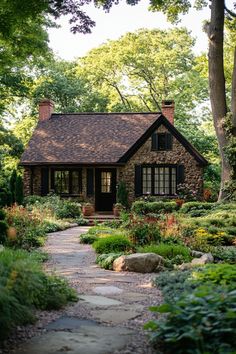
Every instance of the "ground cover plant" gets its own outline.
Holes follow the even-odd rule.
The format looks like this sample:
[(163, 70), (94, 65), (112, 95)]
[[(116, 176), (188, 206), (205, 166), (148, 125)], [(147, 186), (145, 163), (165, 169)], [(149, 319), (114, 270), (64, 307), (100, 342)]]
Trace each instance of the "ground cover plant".
[(27, 251), (19, 250), (5, 249), (0, 252), (0, 336), (0, 340), (6, 339), (12, 328), (18, 325), (24, 325), (28, 323), (32, 323), (35, 319), (35, 309), (49, 310), (52, 309), (58, 309), (66, 305), (70, 301), (76, 301), (77, 297), (76, 292), (70, 288), (65, 280), (55, 276), (46, 275), (42, 270), (41, 261), (45, 259), (45, 255), (41, 255), (37, 252), (28, 253)]
[(123, 255), (125, 254), (121, 252), (119, 253), (113, 253), (103, 254), (99, 255), (96, 259), (96, 263), (102, 268), (109, 270), (112, 270), (113, 268), (113, 264), (114, 260)]
[(181, 264), (186, 262), (190, 262), (192, 258), (190, 253), (190, 249), (183, 245), (176, 244), (171, 244), (161, 243), (157, 244), (153, 244), (140, 247), (136, 250), (141, 253), (155, 253), (161, 256), (167, 260), (171, 260), (170, 265), (173, 264)]
[(157, 317), (157, 320), (151, 322), (145, 327), (152, 330), (152, 341), (155, 347), (165, 353), (234, 353), (236, 345), (236, 339), (234, 335), (236, 328), (236, 271), (234, 265), (224, 264), (211, 264), (199, 269), (185, 271), (165, 272), (161, 274), (156, 278), (155, 283), (162, 291), (166, 303), (158, 307), (153, 307), (151, 310), (160, 314), (165, 313), (168, 317)]

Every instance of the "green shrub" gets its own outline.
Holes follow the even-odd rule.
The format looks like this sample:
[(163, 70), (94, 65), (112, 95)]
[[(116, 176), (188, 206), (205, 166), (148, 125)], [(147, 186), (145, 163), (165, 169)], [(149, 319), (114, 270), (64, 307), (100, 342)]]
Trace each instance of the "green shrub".
[(12, 238), (8, 238), (7, 242), (7, 246), (11, 247), (18, 248), (30, 249), (35, 247), (39, 247), (43, 245), (45, 240), (46, 232), (43, 226), (43, 222), (40, 217), (31, 213), (26, 209), (22, 207), (17, 206), (13, 206), (7, 209), (7, 220), (10, 226), (13, 226), (16, 230), (16, 237)]
[(172, 202), (149, 202), (141, 201), (137, 201), (133, 203), (131, 210), (133, 212), (136, 214), (141, 215), (145, 215), (149, 213), (154, 213), (158, 214), (163, 213), (170, 213), (175, 211), (178, 209), (178, 205), (174, 201)]
[(59, 218), (63, 219), (64, 218), (76, 218), (80, 217), (81, 213), (81, 206), (79, 203), (68, 201), (60, 201), (60, 202), (56, 210), (56, 217)]
[(4, 249), (0, 254), (0, 335), (0, 339), (4, 339), (12, 328), (17, 325), (22, 325), (34, 321), (34, 309), (57, 309), (63, 306), (69, 301), (75, 301), (77, 298), (75, 290), (71, 289), (66, 281), (58, 277), (53, 276), (49, 276), (43, 273), (39, 260), (44, 259), (44, 256), (35, 253), (31, 254), (25, 251), (20, 250), (14, 251), (15, 250)]
[(159, 243), (161, 244), (157, 244), (147, 245), (143, 247), (138, 247), (138, 252), (145, 253), (155, 253), (163, 257), (168, 259), (172, 259), (179, 255), (183, 256), (183, 261), (187, 262), (191, 260), (190, 250), (185, 246), (176, 244), (172, 244)]
[(233, 353), (236, 345), (236, 339), (233, 334), (236, 328), (236, 273), (235, 266), (226, 264), (210, 264), (198, 269), (185, 271), (165, 272), (159, 275), (155, 280), (155, 285), (162, 290), (166, 303), (158, 308), (153, 308), (153, 310), (161, 313), (168, 313), (167, 317), (152, 322), (147, 325), (153, 332), (153, 343), (164, 353), (223, 353)]
[(153, 331), (153, 335), (152, 339), (155, 346), (162, 349), (162, 353), (174, 353), (178, 354), (195, 353), (234, 353), (236, 346), (236, 338), (235, 334), (236, 326), (236, 292), (220, 287), (202, 286), (201, 288), (197, 288), (190, 294), (185, 293), (179, 300), (172, 304), (164, 304), (151, 310), (160, 313), (168, 313), (168, 318), (154, 321), (147, 326)]
[(140, 223), (133, 224), (133, 225), (130, 229), (129, 233), (129, 237), (134, 244), (138, 245), (142, 245), (149, 244), (153, 242), (156, 242), (161, 240), (161, 235), (160, 230), (157, 225), (158, 224), (138, 222)]
[(124, 181), (120, 181), (118, 185), (117, 194), (117, 203), (120, 203), (123, 207), (128, 208), (129, 205), (128, 200), (128, 193), (125, 182)]
[(199, 211), (210, 210), (215, 206), (215, 203), (201, 202), (193, 201), (195, 202), (188, 202), (183, 204), (180, 210), (181, 213), (187, 213), (195, 211)]
[(91, 234), (82, 234), (80, 237), (80, 243), (85, 244), (92, 244), (96, 241), (98, 240), (98, 236)]
[(0, 209), (0, 220), (5, 220), (6, 216), (6, 212), (4, 210)]
[(14, 192), (15, 196), (15, 200), (17, 204), (22, 205), (24, 196), (23, 193), (23, 181), (21, 176), (19, 174), (16, 178), (15, 185), (15, 190)]
[(131, 242), (129, 240), (126, 236), (120, 235), (113, 235), (105, 238), (101, 238), (96, 241), (93, 243), (93, 247), (98, 254), (107, 253), (114, 253), (125, 252), (129, 250), (132, 246)]
[(8, 227), (7, 223), (3, 220), (0, 220), (0, 244), (5, 244), (7, 237), (7, 233)]
[(11, 193), (8, 189), (4, 188), (0, 188), (0, 207), (4, 207), (9, 206), (12, 204), (12, 198)]
[(228, 263), (231, 264), (236, 264), (236, 247), (232, 247), (216, 247), (215, 248), (211, 250), (213, 256), (215, 260), (215, 261)]
[(99, 255), (96, 259), (96, 263), (99, 264), (100, 267), (108, 270), (112, 270), (112, 268), (114, 260), (123, 255), (123, 253), (109, 253), (107, 254), (103, 254)]
[(197, 287), (197, 284), (190, 281), (192, 277), (192, 270), (188, 270), (182, 271), (178, 270), (180, 271), (167, 271), (159, 273), (158, 277), (157, 277), (153, 280), (153, 284), (158, 288), (161, 289), (163, 295), (166, 302), (170, 303), (175, 302), (175, 300), (180, 297), (179, 296), (185, 292), (190, 293)]
[(9, 183), (10, 191), (12, 198), (12, 203), (15, 203), (16, 201), (16, 194), (15, 196), (16, 189), (16, 185), (17, 173), (15, 169), (14, 169), (10, 177)]
[(76, 224), (79, 226), (85, 226), (89, 225), (89, 220), (88, 220), (84, 218), (83, 218), (82, 214), (80, 217), (75, 219)]

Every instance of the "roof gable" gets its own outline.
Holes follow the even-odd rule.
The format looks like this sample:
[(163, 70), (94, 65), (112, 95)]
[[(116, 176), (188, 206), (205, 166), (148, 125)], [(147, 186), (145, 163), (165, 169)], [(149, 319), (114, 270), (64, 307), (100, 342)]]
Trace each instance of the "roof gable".
[(134, 145), (130, 147), (128, 151), (120, 158), (118, 162), (124, 163), (128, 161), (130, 159), (155, 131), (159, 126), (164, 125), (172, 134), (186, 149), (195, 159), (200, 165), (205, 166), (209, 163), (208, 162), (193, 146), (176, 128), (172, 125), (166, 117), (161, 114), (157, 119), (146, 131), (135, 143)]

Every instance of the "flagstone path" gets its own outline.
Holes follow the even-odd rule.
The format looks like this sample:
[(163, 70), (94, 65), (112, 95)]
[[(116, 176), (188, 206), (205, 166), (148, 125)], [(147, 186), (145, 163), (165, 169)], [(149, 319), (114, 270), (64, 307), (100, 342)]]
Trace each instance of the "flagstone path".
[(154, 353), (153, 349), (149, 346), (147, 337), (143, 331), (143, 324), (153, 317), (148, 308), (150, 306), (160, 304), (161, 300), (160, 292), (151, 286), (151, 280), (154, 274), (122, 273), (104, 270), (98, 267), (95, 263), (96, 256), (90, 245), (83, 245), (79, 243), (79, 236), (89, 229), (85, 227), (75, 227), (64, 231), (49, 234), (47, 243), (44, 249), (51, 257), (46, 266), (47, 272), (54, 273), (66, 277), (72, 286), (78, 291), (79, 301), (54, 315), (54, 320), (47, 324), (40, 335), (35, 336), (21, 345), (13, 353), (22, 354), (54, 354), (58, 353), (81, 354), (128, 354), (132, 353), (139, 354), (150, 354)]

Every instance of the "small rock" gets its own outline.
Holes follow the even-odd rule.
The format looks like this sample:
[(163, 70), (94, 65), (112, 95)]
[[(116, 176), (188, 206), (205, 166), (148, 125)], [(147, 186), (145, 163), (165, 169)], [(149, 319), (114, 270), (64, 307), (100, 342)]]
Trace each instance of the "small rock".
[(204, 255), (204, 253), (199, 251), (192, 250), (191, 252), (191, 256), (196, 257), (194, 258), (199, 258)]
[(208, 263), (212, 263), (214, 260), (214, 259), (211, 253), (207, 253), (203, 254), (200, 258), (194, 258), (191, 262), (191, 264), (196, 265), (203, 265)]
[(192, 268), (193, 264), (191, 263), (184, 263), (182, 264), (177, 266), (176, 269), (181, 270), (188, 270)]
[(125, 256), (122, 256), (116, 259), (113, 263), (113, 270), (118, 271), (127, 271), (143, 273), (149, 273), (154, 271), (164, 263), (164, 261), (163, 257), (153, 253), (137, 253), (129, 255)]

